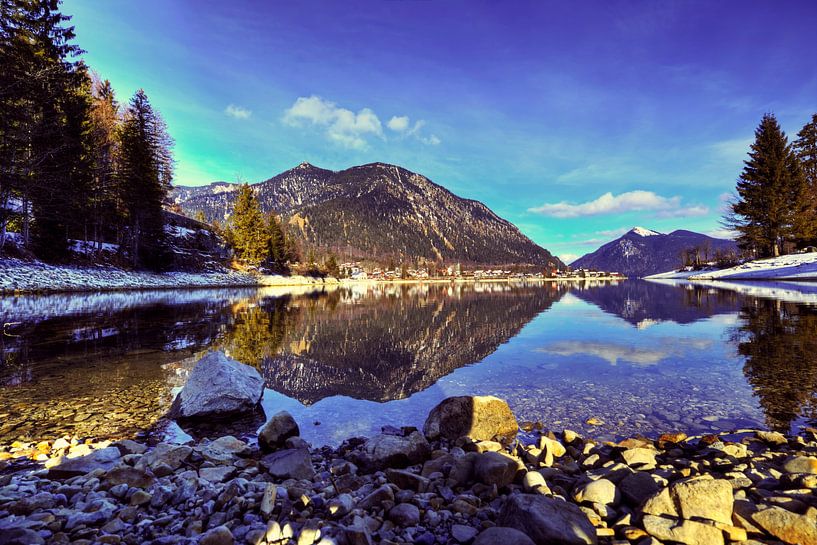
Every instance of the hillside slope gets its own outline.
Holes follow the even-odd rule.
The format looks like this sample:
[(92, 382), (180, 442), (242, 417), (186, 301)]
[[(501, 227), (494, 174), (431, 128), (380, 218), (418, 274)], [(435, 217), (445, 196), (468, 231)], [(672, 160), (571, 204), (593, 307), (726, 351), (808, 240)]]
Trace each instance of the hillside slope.
[[(423, 176), (394, 165), (373, 163), (335, 172), (303, 163), (294, 168), (253, 186), (264, 210), (280, 215), (305, 249), (333, 252), (344, 258), (357, 258), (401, 262), (413, 262), (419, 259), (434, 262), (477, 264), (519, 264), (563, 267), (562, 263), (548, 251), (532, 242), (512, 224), (498, 216), (480, 202), (461, 198)], [(185, 213), (191, 215), (201, 211), (208, 221), (223, 221), (229, 216), (235, 195), (229, 184), (218, 182), (204, 188), (175, 187), (172, 196)]]

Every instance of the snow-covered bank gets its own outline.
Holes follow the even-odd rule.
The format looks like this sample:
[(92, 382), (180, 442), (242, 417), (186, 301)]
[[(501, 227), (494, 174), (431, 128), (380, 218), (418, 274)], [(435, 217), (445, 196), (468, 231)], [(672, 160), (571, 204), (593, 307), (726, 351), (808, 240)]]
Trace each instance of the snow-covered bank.
[(794, 254), (747, 262), (737, 266), (725, 269), (703, 272), (687, 277), (691, 280), (706, 280), (719, 279), (742, 280), (817, 280), (817, 253)]
[(652, 280), (686, 279), (687, 279), (693, 276), (710, 273), (718, 269), (709, 269), (707, 270), (690, 270), (670, 271), (647, 276), (643, 279)]
[(0, 293), (41, 292), (74, 292), (89, 291), (188, 288), (210, 287), (263, 286), (286, 286), (319, 285), (338, 282), (334, 279), (325, 279), (301, 276), (255, 275), (233, 271), (192, 273), (186, 272), (155, 273), (132, 271), (110, 267), (77, 267), (48, 265), (43, 263), (9, 259), (0, 260)]

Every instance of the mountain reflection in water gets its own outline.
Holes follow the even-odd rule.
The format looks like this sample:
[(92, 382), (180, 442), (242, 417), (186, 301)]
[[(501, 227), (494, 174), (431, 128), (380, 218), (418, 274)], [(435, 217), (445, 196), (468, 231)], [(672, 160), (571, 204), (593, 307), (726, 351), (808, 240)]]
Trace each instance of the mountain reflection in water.
[[(366, 434), (385, 424), (420, 425), (429, 408), (448, 395), (497, 394), (508, 399), (520, 418), (612, 437), (632, 433), (652, 434), (679, 428), (703, 432), (744, 425), (764, 425), (781, 430), (817, 419), (817, 305), (794, 287), (776, 291), (755, 286), (751, 295), (722, 287), (631, 281), (620, 283), (520, 285), (496, 284), (363, 284), (326, 291), (293, 293), (282, 290), (233, 289), (12, 297), (0, 298), (0, 321), (11, 324), (0, 338), (0, 441), (44, 439), (67, 433), (84, 437), (112, 437), (164, 429), (163, 415), (176, 388), (206, 349), (221, 349), (237, 360), (259, 368), (270, 390), (265, 396), (266, 409), (287, 408), (302, 422), (323, 421), (322, 427), (304, 431), (312, 442), (339, 440), (339, 429)], [(590, 416), (600, 416), (607, 424), (591, 431), (583, 422)]]

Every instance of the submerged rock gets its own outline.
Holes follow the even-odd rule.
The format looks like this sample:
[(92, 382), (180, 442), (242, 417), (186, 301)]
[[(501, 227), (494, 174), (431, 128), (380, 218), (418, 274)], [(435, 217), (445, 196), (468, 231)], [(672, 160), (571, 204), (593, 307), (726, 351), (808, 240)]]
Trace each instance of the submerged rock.
[(424, 424), (423, 431), (429, 439), (443, 438), (453, 440), (466, 436), (478, 441), (486, 441), (497, 440), (505, 444), (510, 443), (516, 436), (518, 432), (518, 423), (509, 406), (504, 400), (491, 396), (460, 396), (447, 398), (433, 408)]
[(229, 358), (223, 352), (210, 352), (201, 359), (192, 370), (186, 384), (175, 398), (169, 413), (172, 418), (191, 419), (210, 417), (225, 417), (239, 413), (252, 412), (260, 401), (263, 394), (264, 381), (256, 369)]

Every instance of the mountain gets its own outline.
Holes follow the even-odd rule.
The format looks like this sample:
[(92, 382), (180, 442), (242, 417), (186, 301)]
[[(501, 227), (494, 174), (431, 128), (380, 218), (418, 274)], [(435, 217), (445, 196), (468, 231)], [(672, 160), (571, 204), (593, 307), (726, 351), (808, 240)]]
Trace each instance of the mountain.
[(623, 273), (630, 277), (640, 277), (678, 269), (683, 265), (682, 253), (687, 250), (700, 247), (702, 257), (708, 253), (710, 259), (717, 252), (737, 252), (736, 244), (732, 241), (710, 237), (706, 235), (685, 230), (678, 230), (665, 234), (640, 227), (635, 227), (619, 238), (603, 245), (599, 249), (576, 260), (570, 265), (575, 269), (581, 268)]
[[(303, 163), (298, 166), (253, 186), (264, 211), (272, 211), (282, 217), (291, 233), (298, 238), (304, 250), (331, 251), (343, 258), (402, 262), (423, 258), (428, 261), (461, 262), (467, 264), (520, 264), (564, 267), (560, 260), (522, 234), (517, 227), (497, 215), (480, 202), (461, 198), (423, 176), (394, 165), (373, 163), (335, 172)], [(225, 221), (232, 209), (236, 184), (218, 182), (202, 187), (175, 186), (170, 196), (186, 215), (192, 215), (200, 211), (208, 221)]]

